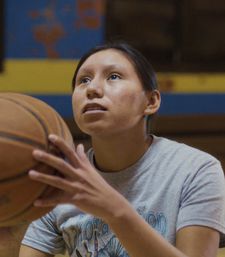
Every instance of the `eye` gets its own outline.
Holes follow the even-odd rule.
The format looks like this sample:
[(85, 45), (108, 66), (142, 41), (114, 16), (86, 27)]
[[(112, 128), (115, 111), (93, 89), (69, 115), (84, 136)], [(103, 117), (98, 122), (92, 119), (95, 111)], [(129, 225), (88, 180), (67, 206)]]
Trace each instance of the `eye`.
[(114, 80), (121, 79), (121, 76), (115, 73), (111, 74), (108, 78), (108, 80)]
[(92, 80), (88, 77), (80, 77), (78, 80), (78, 84), (86, 84), (90, 82)]

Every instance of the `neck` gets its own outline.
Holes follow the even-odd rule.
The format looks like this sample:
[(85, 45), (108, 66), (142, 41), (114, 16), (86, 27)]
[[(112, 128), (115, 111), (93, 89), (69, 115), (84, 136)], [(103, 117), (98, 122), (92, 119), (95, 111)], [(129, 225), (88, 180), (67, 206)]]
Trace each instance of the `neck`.
[(96, 166), (102, 171), (107, 172), (114, 172), (122, 170), (129, 167), (135, 163), (140, 159), (150, 146), (152, 141), (152, 137), (147, 136), (145, 132), (143, 133), (126, 133), (125, 134), (112, 136), (103, 139), (98, 137), (92, 138), (92, 145), (94, 150)]

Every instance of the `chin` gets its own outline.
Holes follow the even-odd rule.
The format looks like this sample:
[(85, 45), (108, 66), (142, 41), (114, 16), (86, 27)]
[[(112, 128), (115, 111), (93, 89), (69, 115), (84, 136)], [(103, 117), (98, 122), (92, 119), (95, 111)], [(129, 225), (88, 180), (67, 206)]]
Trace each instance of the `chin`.
[(90, 124), (87, 124), (80, 126), (79, 127), (82, 132), (89, 135), (90, 136), (92, 136), (94, 134), (99, 134), (105, 129), (101, 128), (101, 126), (94, 124), (88, 123)]
[(97, 129), (90, 129), (83, 132), (85, 133), (91, 137), (104, 137), (108, 135), (105, 130)]
[(99, 122), (99, 121), (97, 122), (87, 122), (80, 124), (79, 128), (80, 128), (82, 132), (90, 136), (91, 137), (106, 138), (104, 139), (111, 137), (122, 135), (125, 133), (127, 133), (127, 129), (125, 125), (123, 124), (120, 126), (118, 126), (118, 122), (116, 125), (111, 123)]
[(105, 128), (98, 126), (99, 127), (95, 126), (96, 127), (92, 126), (94, 127), (88, 127), (90, 128), (83, 129), (83, 132), (88, 135), (92, 138), (98, 138), (107, 139), (111, 137), (115, 134), (114, 130), (108, 129), (109, 128)]

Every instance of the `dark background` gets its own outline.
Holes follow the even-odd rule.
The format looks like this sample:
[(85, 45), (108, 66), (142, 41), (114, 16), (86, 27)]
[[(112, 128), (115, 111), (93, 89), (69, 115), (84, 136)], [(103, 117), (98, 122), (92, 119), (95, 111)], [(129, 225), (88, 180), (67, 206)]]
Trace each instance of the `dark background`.
[(150, 59), (157, 71), (165, 71), (198, 72), (205, 71), (209, 72), (220, 71), (225, 71), (225, 0), (135, 0), (107, 0), (106, 19), (106, 39), (124, 38), (130, 42), (140, 50)]

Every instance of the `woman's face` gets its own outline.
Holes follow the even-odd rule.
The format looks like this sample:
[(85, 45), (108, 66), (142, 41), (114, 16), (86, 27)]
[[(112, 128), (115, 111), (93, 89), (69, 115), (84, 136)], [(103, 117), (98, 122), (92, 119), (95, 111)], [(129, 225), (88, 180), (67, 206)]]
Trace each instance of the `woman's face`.
[(108, 136), (122, 133), (130, 129), (134, 128), (143, 121), (144, 111), (148, 103), (147, 97), (140, 80), (130, 59), (124, 54), (118, 50), (114, 49), (106, 49), (92, 55), (83, 63), (78, 72), (75, 84), (75, 88), (73, 94), (73, 109), (75, 120), (80, 129), (91, 136)]

